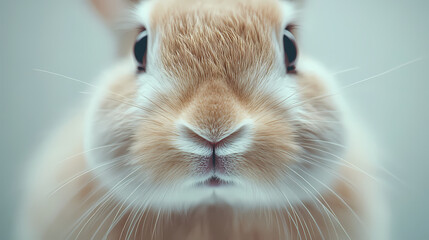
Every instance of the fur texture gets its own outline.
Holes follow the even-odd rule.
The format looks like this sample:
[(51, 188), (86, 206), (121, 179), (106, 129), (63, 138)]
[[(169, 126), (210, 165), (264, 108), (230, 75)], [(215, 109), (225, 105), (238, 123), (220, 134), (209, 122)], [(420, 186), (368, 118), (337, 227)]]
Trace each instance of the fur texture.
[[(374, 185), (368, 178), (371, 173), (371, 162), (356, 146), (356, 137), (349, 132), (350, 121), (343, 116), (340, 101), (333, 93), (329, 74), (305, 57), (301, 57), (296, 74), (286, 74), (282, 45), (282, 32), (285, 27), (295, 22), (294, 3), (274, 0), (195, 1), (159, 0), (141, 2), (135, 9), (136, 20), (149, 31), (149, 40), (146, 73), (136, 74), (134, 62), (127, 58), (103, 76), (99, 90), (86, 114), (81, 114), (59, 131), (40, 158), (32, 171), (26, 204), (23, 209), (22, 224), (25, 228), (26, 239), (300, 239), (375, 239), (377, 225), (370, 210), (376, 202), (377, 196)], [(221, 186), (212, 186), (206, 183), (214, 177), (221, 179)]]

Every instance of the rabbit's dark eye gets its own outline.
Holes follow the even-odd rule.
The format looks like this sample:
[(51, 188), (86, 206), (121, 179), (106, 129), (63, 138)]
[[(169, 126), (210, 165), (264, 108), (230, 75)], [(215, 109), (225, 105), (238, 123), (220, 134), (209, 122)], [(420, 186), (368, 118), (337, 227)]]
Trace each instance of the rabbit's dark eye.
[(148, 34), (146, 30), (143, 30), (137, 37), (136, 42), (134, 46), (134, 55), (136, 60), (138, 64), (138, 71), (143, 72), (147, 71), (146, 70), (146, 60), (147, 50)]
[(298, 51), (295, 38), (291, 32), (289, 30), (285, 29), (283, 35), (283, 42), (285, 57), (285, 62), (287, 70), (288, 73), (292, 73), (295, 72), (295, 66), (297, 59)]

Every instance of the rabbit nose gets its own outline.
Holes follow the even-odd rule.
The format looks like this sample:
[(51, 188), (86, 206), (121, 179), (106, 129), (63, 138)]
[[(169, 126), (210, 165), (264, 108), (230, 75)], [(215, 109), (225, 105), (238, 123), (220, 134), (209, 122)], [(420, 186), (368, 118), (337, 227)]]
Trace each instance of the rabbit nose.
[(251, 120), (247, 119), (229, 130), (223, 131), (219, 129), (209, 129), (204, 130), (194, 126), (184, 121), (177, 122), (178, 136), (176, 143), (177, 145), (182, 151), (208, 157), (213, 155), (220, 156), (224, 156), (242, 153), (246, 151), (250, 147), (253, 129), (253, 124)]

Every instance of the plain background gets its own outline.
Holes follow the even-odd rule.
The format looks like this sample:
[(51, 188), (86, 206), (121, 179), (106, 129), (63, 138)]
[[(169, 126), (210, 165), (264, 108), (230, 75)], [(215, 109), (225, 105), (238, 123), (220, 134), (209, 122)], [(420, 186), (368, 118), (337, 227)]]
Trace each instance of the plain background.
[[(428, 217), (429, 213), (428, 201), (429, 193), (428, 178), (429, 158), (427, 153), (429, 146), (427, 137), (429, 120), (428, 93), (429, 38), (428, 23), (429, 2), (424, 0), (361, 0), (357, 1), (343, 0), (307, 0), (300, 27), (300, 48), (307, 54), (313, 56), (334, 72), (355, 67), (360, 68), (337, 76), (338, 83), (343, 86), (380, 73), (404, 63), (422, 57), (423, 60), (382, 76), (344, 90), (344, 94), (352, 109), (373, 134), (377, 143), (376, 148), (381, 149), (384, 167), (401, 179), (404, 184), (387, 176), (388, 200), (392, 208), (392, 239), (429, 239)], [(46, 0), (4, 1), (0, 1), (0, 25), (1, 29), (0, 54), (0, 187), (1, 191), (0, 210), (0, 239), (9, 239), (18, 195), (18, 184), (22, 174), (21, 169), (53, 127), (59, 124), (73, 108), (81, 107), (88, 94), (81, 93), (88, 90), (87, 86), (62, 78), (34, 71), (36, 67), (87, 81), (92, 82), (101, 71), (113, 63), (115, 55), (114, 43), (110, 34), (85, 0), (62, 1)]]

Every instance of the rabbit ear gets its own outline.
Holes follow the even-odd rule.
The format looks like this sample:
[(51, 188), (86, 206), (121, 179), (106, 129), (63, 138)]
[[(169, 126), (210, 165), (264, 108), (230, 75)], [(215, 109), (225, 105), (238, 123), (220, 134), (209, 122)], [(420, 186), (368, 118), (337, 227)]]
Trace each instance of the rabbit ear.
[(134, 5), (143, 0), (88, 0), (92, 4), (99, 14), (103, 19), (106, 24), (114, 33), (116, 40), (118, 49), (117, 50), (117, 54), (122, 57), (130, 53), (132, 49), (132, 44), (135, 39), (136, 33), (132, 31), (117, 32), (116, 26), (120, 20), (124, 18), (124, 14), (128, 13), (130, 12), (126, 11), (132, 9)]
[(121, 12), (128, 8), (139, 1), (140, 0), (90, 0), (90, 1), (100, 14), (107, 23), (110, 24), (112, 23), (120, 17)]

